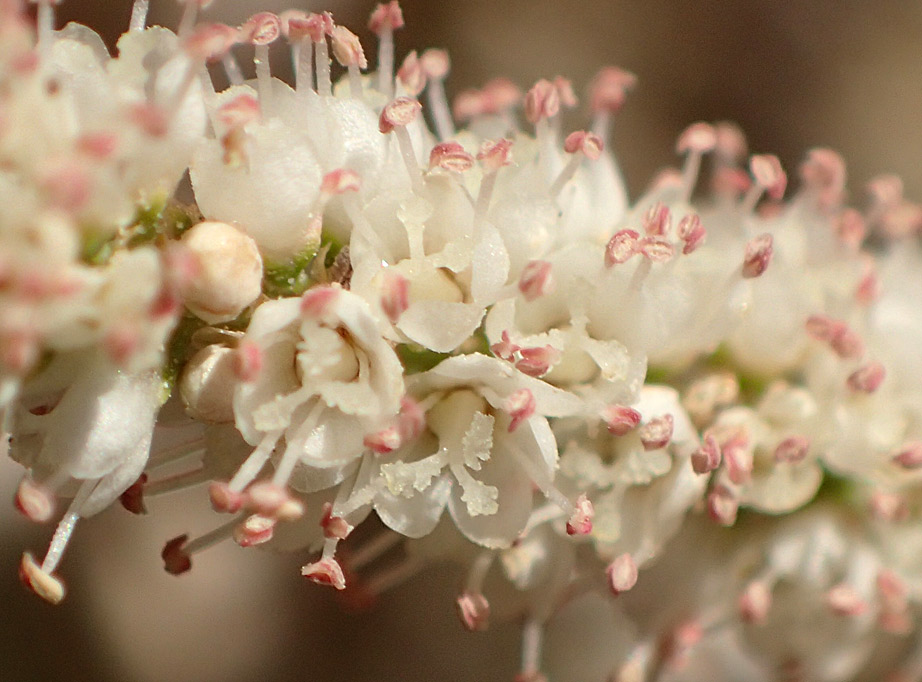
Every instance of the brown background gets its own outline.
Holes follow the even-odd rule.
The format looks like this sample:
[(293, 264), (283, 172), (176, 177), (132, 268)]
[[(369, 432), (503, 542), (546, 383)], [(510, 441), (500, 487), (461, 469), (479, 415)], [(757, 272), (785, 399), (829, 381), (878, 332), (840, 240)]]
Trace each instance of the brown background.
[[(659, 167), (676, 162), (672, 152), (675, 136), (691, 120), (733, 119), (747, 131), (753, 151), (777, 152), (790, 172), (808, 148), (822, 144), (839, 150), (849, 163), (853, 201), (861, 205), (865, 180), (882, 171), (902, 174), (910, 196), (922, 196), (920, 113), (922, 109), (922, 5), (904, 0), (627, 0), (619, 2), (534, 0), (437, 2), (412, 0), (402, 2), (408, 26), (397, 38), (398, 60), (411, 48), (447, 47), (454, 61), (450, 92), (479, 85), (494, 75), (507, 75), (526, 87), (540, 76), (567, 75), (580, 93), (598, 66), (617, 64), (635, 72), (641, 81), (618, 120), (613, 143), (635, 196)], [(15, 579), (21, 549), (42, 553), (52, 529), (32, 527), (14, 514), (8, 502), (0, 506), (0, 600), (3, 622), (0, 644), (0, 680), (207, 681), (291, 680), (377, 682), (396, 680), (511, 680), (518, 655), (515, 624), (497, 625), (488, 634), (466, 635), (455, 620), (452, 601), (459, 582), (456, 572), (437, 569), (387, 595), (376, 609), (358, 614), (344, 613), (327, 590), (303, 583), (297, 571), (305, 556), (279, 557), (226, 545), (200, 557), (192, 574), (176, 579), (162, 574), (158, 555), (164, 539), (183, 532), (207, 530), (214, 521), (200, 492), (151, 502), (153, 516), (138, 519), (117, 508), (81, 525), (61, 567), (71, 592), (63, 606), (51, 608), (24, 592)], [(64, 0), (59, 16), (98, 26), (110, 43), (128, 23), (129, 0)], [(336, 1), (312, 9), (331, 9), (336, 19), (359, 33), (371, 57), (374, 43), (364, 27), (372, 3)], [(217, 0), (205, 16), (239, 22), (255, 9), (284, 9), (288, 3)], [(173, 0), (152, 0), (151, 21), (175, 26), (179, 8)], [(19, 470), (8, 461), (0, 465), (0, 487), (9, 501)], [(281, 69), (287, 60), (279, 49), (276, 62)]]

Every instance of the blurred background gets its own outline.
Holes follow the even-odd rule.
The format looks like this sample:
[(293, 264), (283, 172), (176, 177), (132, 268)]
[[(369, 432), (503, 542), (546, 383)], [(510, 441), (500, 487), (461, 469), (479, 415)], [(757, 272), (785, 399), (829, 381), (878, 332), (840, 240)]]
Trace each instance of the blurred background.
[[(922, 199), (922, 125), (922, 4), (900, 0), (734, 0), (454, 0), (402, 0), (407, 26), (396, 37), (398, 62), (411, 49), (447, 47), (453, 62), (448, 95), (503, 74), (527, 88), (539, 77), (567, 76), (581, 94), (597, 68), (614, 63), (638, 74), (639, 83), (616, 122), (613, 145), (635, 197), (660, 167), (676, 163), (673, 151), (675, 137), (690, 121), (733, 119), (746, 130), (752, 151), (777, 153), (791, 176), (808, 148), (827, 145), (841, 152), (848, 164), (852, 203), (863, 205), (866, 180), (885, 171), (902, 175), (910, 198)], [(0, 502), (0, 601), (4, 615), (0, 641), (3, 680), (186, 681), (314, 680), (319, 682), (403, 680), (512, 680), (518, 656), (517, 625), (496, 623), (488, 633), (466, 634), (455, 618), (453, 600), (461, 582), (458, 572), (438, 566), (385, 595), (372, 610), (345, 611), (330, 590), (304, 583), (297, 570), (307, 556), (277, 556), (226, 544), (197, 557), (194, 571), (177, 579), (163, 573), (159, 556), (164, 540), (184, 532), (202, 532), (216, 524), (203, 490), (150, 502), (151, 516), (134, 518), (118, 507), (79, 525), (61, 569), (70, 593), (61, 607), (49, 607), (22, 589), (15, 576), (22, 549), (41, 555), (53, 529), (32, 526), (15, 514), (10, 503)], [(322, 5), (301, 0), (215, 0), (204, 17), (238, 24), (256, 10), (278, 11), (292, 7), (326, 10), (360, 36), (372, 64), (376, 44), (365, 26), (373, 2), (332, 0)], [(59, 24), (73, 20), (95, 27), (111, 47), (128, 22), (131, 0), (64, 0), (58, 9)], [(174, 0), (151, 0), (150, 22), (175, 27), (181, 6)], [(0, 500), (10, 500), (20, 472), (11, 462), (0, 462)], [(287, 68), (288, 58), (280, 45), (272, 57), (277, 74)], [(585, 121), (574, 114), (570, 128), (583, 127)]]

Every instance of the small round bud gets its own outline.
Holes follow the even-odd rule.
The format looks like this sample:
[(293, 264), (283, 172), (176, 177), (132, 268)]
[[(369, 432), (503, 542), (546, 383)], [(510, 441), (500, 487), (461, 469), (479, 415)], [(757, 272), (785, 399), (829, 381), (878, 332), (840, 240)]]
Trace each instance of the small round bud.
[(186, 364), (179, 382), (180, 395), (188, 414), (197, 420), (209, 423), (229, 423), (234, 421), (234, 417), (232, 401), (234, 388), (238, 380), (235, 370), (236, 358), (235, 349), (217, 345), (209, 345), (196, 353)]
[(207, 323), (212, 324), (233, 320), (261, 294), (262, 260), (255, 242), (241, 230), (227, 223), (213, 222), (203, 222), (194, 226), (183, 235), (181, 242), (184, 248), (197, 259), (199, 266), (197, 274), (181, 284), (180, 293), (188, 309)]

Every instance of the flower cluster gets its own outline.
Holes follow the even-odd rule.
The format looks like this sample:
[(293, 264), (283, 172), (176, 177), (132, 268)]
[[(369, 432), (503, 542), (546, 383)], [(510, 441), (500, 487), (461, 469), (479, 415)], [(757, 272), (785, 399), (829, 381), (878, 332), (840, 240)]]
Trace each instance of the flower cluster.
[[(72, 24), (55, 31), (53, 0), (39, 0), (35, 26), (17, 1), (0, 1), (0, 413), (11, 456), (25, 467), (15, 504), (33, 522), (60, 519), (43, 561), (24, 554), (20, 572), (27, 587), (54, 604), (66, 596), (57, 568), (77, 522), (117, 502), (138, 514), (159, 494), (205, 484), (213, 507), (229, 519), (204, 535), (170, 539), (161, 552), (167, 572), (190, 571), (195, 554), (220, 541), (313, 553), (301, 574), (360, 599), (439, 561), (458, 561), (469, 569), (456, 606), (467, 629), (484, 630), (493, 616), (523, 619), (522, 682), (694, 680), (849, 680), (860, 674), (917, 681), (922, 675), (922, 644), (915, 621), (922, 605), (922, 386), (920, 281), (922, 208), (904, 199), (898, 178), (876, 179), (865, 211), (845, 207), (845, 164), (831, 149), (813, 149), (799, 169), (799, 188), (786, 200), (787, 175), (774, 155), (749, 155), (743, 134), (730, 123), (690, 125), (676, 142), (683, 166), (662, 172), (643, 196), (630, 202), (609, 144), (609, 130), (636, 78), (618, 68), (603, 69), (589, 86), (587, 130), (563, 133), (564, 110), (579, 105), (567, 79), (541, 80), (524, 93), (504, 79), (462, 93), (449, 108), (443, 85), (451, 64), (443, 51), (411, 52), (396, 68), (393, 36), (404, 20), (396, 0), (375, 8), (368, 26), (380, 39), (374, 74), (357, 37), (328, 13), (258, 13), (239, 27), (197, 21), (208, 0), (187, 0), (178, 31), (146, 26), (147, 0), (138, 0), (114, 59), (91, 29)], [(271, 75), (268, 57), (287, 44), (295, 76), (293, 87)], [(253, 46), (255, 79), (245, 81), (234, 47)], [(400, 562), (376, 572), (382, 554), (397, 551)], [(364, 539), (348, 537), (375, 512)], [(217, 93), (215, 70), (232, 84)], [(343, 76), (333, 81), (331, 51)], [(178, 201), (190, 184), (194, 204)]]

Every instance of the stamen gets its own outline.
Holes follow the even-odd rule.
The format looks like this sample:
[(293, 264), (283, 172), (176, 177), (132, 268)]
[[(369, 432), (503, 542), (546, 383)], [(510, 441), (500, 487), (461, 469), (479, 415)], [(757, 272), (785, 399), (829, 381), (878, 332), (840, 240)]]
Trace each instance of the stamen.
[(367, 69), (367, 61), (359, 40), (356, 35), (343, 26), (335, 26), (332, 31), (331, 38), (334, 55), (341, 65), (347, 67), (348, 71), (351, 96), (356, 99), (362, 99), (362, 89), (360, 69)]
[(57, 604), (61, 602), (66, 594), (66, 590), (63, 584), (58, 578), (43, 570), (29, 553), (23, 553), (18, 575), (23, 584), (40, 597), (51, 604)]
[(872, 393), (876, 391), (884, 379), (886, 374), (886, 370), (882, 364), (876, 361), (872, 361), (864, 365), (850, 375), (846, 382), (848, 388), (857, 393)]
[(707, 498), (707, 506), (709, 517), (714, 521), (724, 526), (732, 526), (735, 522), (739, 505), (739, 501), (737, 495), (728, 487), (722, 484), (716, 484), (709, 492)]
[(397, 73), (397, 79), (403, 87), (407, 95), (416, 99), (426, 86), (426, 76), (415, 50), (407, 55)]
[(719, 444), (714, 436), (710, 434), (706, 434), (702, 446), (695, 451), (691, 456), (691, 462), (693, 470), (699, 474), (706, 474), (715, 470), (720, 466), (722, 459), (722, 453)]
[(322, 507), (322, 517), (320, 523), (324, 536), (328, 540), (335, 540), (337, 541), (346, 539), (353, 530), (353, 526), (348, 523), (343, 517), (333, 515), (333, 505), (327, 501)]
[(893, 463), (907, 470), (916, 470), (922, 467), (922, 442), (918, 441), (906, 442), (901, 448), (900, 451), (890, 459)]
[(46, 54), (50, 48), (53, 41), (53, 35), (55, 24), (55, 16), (54, 5), (59, 3), (61, 0), (37, 0), (38, 4), (36, 21), (39, 49), (42, 54)]
[(818, 148), (809, 151), (807, 160), (800, 165), (800, 175), (807, 191), (812, 194), (820, 207), (825, 210), (830, 210), (839, 206), (843, 200), (846, 175), (845, 165), (841, 156), (831, 149)]
[(419, 102), (408, 97), (399, 97), (385, 106), (380, 116), (379, 123), (379, 130), (384, 134), (394, 131), (409, 175), (415, 192), (421, 196), (424, 192), (423, 181), (407, 126), (414, 121), (419, 113), (421, 106)]
[(98, 483), (98, 479), (91, 479), (83, 482), (64, 516), (56, 527), (53, 537), (41, 566), (42, 572), (50, 575), (55, 570), (61, 559), (76, 525), (80, 517), (81, 509)]
[(326, 40), (326, 36), (331, 35), (334, 28), (332, 16), (328, 11), (322, 14), (310, 13), (307, 21), (309, 34), (314, 47), (317, 91), (320, 96), (326, 97), (332, 95), (332, 85), (330, 69), (329, 49)]
[(512, 155), (511, 151), (512, 141), (504, 138), (498, 141), (487, 140), (482, 143), (477, 159), (481, 161), (484, 171), (475, 206), (475, 232), (478, 231), (479, 226), (486, 217), (495, 185), (497, 173), (499, 169), (512, 163)]
[(617, 557), (607, 566), (606, 571), (609, 588), (612, 594), (616, 597), (634, 587), (638, 578), (638, 567), (630, 554), (626, 553)]
[(243, 506), (246, 498), (244, 494), (231, 490), (228, 483), (216, 481), (209, 486), (209, 496), (213, 510), (220, 513), (237, 513)]
[(540, 162), (546, 167), (554, 151), (554, 139), (548, 121), (558, 113), (560, 105), (559, 94), (551, 82), (545, 79), (540, 79), (525, 95), (525, 112), (527, 120), (535, 126), (536, 138), (540, 152)]
[(746, 245), (744, 255), (742, 270), (742, 277), (746, 279), (758, 277), (765, 272), (771, 261), (773, 254), (773, 239), (772, 235), (768, 233), (764, 233), (749, 241)]
[(677, 233), (680, 239), (685, 243), (682, 252), (684, 256), (690, 254), (703, 244), (706, 238), (706, 230), (702, 224), (700, 218), (697, 214), (690, 214), (683, 217), (678, 224), (677, 229)]
[(552, 273), (551, 262), (536, 260), (530, 262), (524, 267), (518, 283), (518, 288), (526, 300), (530, 302), (548, 294), (553, 291), (555, 283)]
[(31, 521), (38, 523), (44, 523), (50, 520), (54, 513), (55, 507), (55, 496), (48, 488), (35, 482), (27, 475), (22, 478), (17, 489), (14, 504), (18, 511)]
[(549, 191), (550, 195), (556, 197), (561, 191), (566, 183), (573, 177), (580, 166), (584, 157), (594, 161), (600, 157), (604, 147), (602, 140), (594, 134), (583, 131), (576, 131), (567, 137), (564, 144), (565, 151), (572, 155), (566, 166), (561, 171), (550, 187)]
[(636, 255), (640, 253), (640, 236), (635, 230), (625, 229), (615, 233), (606, 245), (605, 254), (605, 267), (610, 268), (618, 264), (622, 264), (626, 262)]
[(254, 64), (256, 72), (260, 106), (263, 116), (271, 108), (272, 84), (269, 59), (269, 47), (281, 34), (281, 23), (278, 16), (269, 12), (262, 12), (252, 16), (241, 28), (241, 36), (254, 46)]
[(393, 0), (386, 4), (378, 4), (372, 14), (368, 25), (370, 30), (378, 36), (379, 41), (378, 64), (378, 90), (389, 99), (393, 96), (393, 90), (394, 46), (393, 31), (401, 28), (404, 24), (403, 16), (397, 0)]
[(263, 437), (259, 444), (237, 471), (229, 483), (230, 490), (238, 493), (243, 491), (255, 478), (268, 460), (278, 440), (282, 436), (283, 430), (276, 430), (268, 433)]
[(236, 525), (233, 531), (233, 539), (239, 546), (245, 548), (262, 544), (272, 539), (277, 519), (259, 514), (252, 514), (246, 518), (243, 522)]
[(741, 206), (741, 212), (750, 214), (755, 208), (764, 191), (771, 198), (777, 200), (782, 199), (787, 183), (787, 177), (777, 157), (773, 155), (753, 155), (750, 160), (750, 170), (755, 180), (755, 184), (750, 189)]
[(543, 639), (543, 625), (534, 618), (528, 618), (523, 626), (522, 639), (521, 670), (514, 682), (546, 682), (546, 678), (539, 672)]
[(430, 171), (437, 167), (452, 173), (463, 173), (470, 169), (473, 165), (474, 161), (474, 157), (465, 150), (462, 145), (456, 142), (443, 142), (434, 146), (430, 153), (429, 167)]
[(585, 493), (579, 495), (574, 505), (574, 507), (566, 524), (566, 530), (568, 535), (584, 536), (590, 534), (593, 528), (594, 508), (591, 502)]
[(301, 92), (311, 89), (313, 80), (313, 58), (309, 17), (308, 13), (301, 10), (287, 10), (279, 14), (283, 33), (289, 41), (293, 70), (295, 74), (295, 90)]
[(677, 154), (687, 154), (682, 173), (682, 201), (686, 202), (690, 199), (695, 187), (700, 169), (700, 165), (703, 154), (713, 150), (718, 142), (714, 127), (704, 122), (697, 122), (685, 129), (678, 139), (676, 148)]
[(845, 583), (841, 583), (831, 588), (826, 594), (825, 600), (828, 607), (837, 615), (845, 617), (853, 617), (858, 616), (866, 612), (868, 607), (867, 603), (863, 600), (854, 587)]
[(495, 356), (508, 362), (513, 362), (515, 359), (514, 354), (521, 350), (521, 346), (512, 343), (507, 330), (503, 330), (501, 337), (501, 341), (490, 346), (490, 350)]
[(641, 427), (638, 432), (645, 451), (650, 451), (660, 449), (667, 446), (672, 437), (674, 428), (674, 418), (670, 413), (662, 416), (651, 419)]
[(436, 49), (427, 49), (420, 57), (420, 63), (427, 79), (427, 95), (429, 107), (433, 120), (438, 138), (443, 141), (449, 139), (454, 136), (455, 132), (444, 87), (444, 81), (450, 71), (450, 63), (447, 51)]
[(470, 631), (483, 631), (488, 628), (490, 611), (489, 604), (483, 594), (483, 585), (487, 574), (494, 558), (494, 551), (487, 550), (480, 553), (473, 562), (467, 576), (464, 592), (457, 599), (458, 612), (463, 624)]
[(542, 347), (521, 348), (519, 351), (520, 359), (515, 363), (515, 367), (520, 371), (529, 376), (538, 378), (548, 373), (552, 367), (560, 361), (561, 357), (561, 352), (549, 344)]
[(607, 144), (609, 137), (610, 120), (612, 115), (620, 111), (625, 101), (627, 92), (636, 85), (636, 75), (616, 67), (607, 67), (599, 72), (592, 81), (590, 92), (590, 108), (593, 115), (592, 131), (597, 135)]
[(737, 607), (740, 619), (748, 624), (760, 624), (764, 622), (772, 605), (772, 584), (766, 579), (756, 579), (748, 583), (738, 600)]

